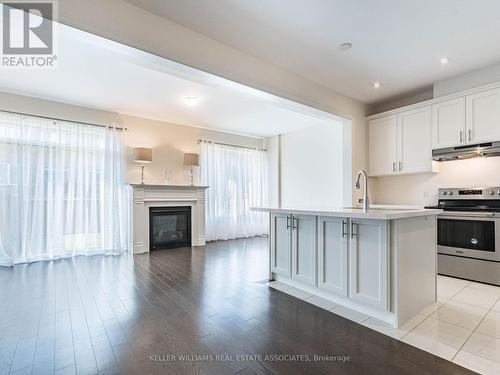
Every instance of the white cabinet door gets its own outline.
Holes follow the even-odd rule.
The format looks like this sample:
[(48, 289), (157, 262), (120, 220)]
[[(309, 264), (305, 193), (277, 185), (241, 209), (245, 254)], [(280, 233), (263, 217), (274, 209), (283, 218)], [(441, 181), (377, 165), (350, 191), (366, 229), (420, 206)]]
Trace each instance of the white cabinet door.
[(291, 276), (291, 215), (281, 214), (271, 214), (271, 272), (281, 275), (289, 277)]
[(391, 175), (396, 173), (397, 149), (397, 119), (396, 114), (384, 117), (370, 120), (368, 124), (369, 138), (369, 171), (371, 176), (376, 176)]
[(458, 146), (464, 143), (466, 134), (465, 125), (465, 97), (460, 98), (454, 99), (432, 105), (432, 120), (433, 124), (432, 131), (432, 143), (433, 149), (437, 149)]
[(316, 222), (317, 216), (293, 215), (292, 224), (292, 278), (296, 279), (299, 281), (313, 285), (316, 285), (316, 245), (317, 237)]
[(362, 302), (384, 309), (389, 309), (389, 267), (388, 230), (387, 221), (379, 220), (351, 219), (350, 247), (350, 299)]
[(398, 166), (397, 164), (398, 173), (402, 173), (406, 174), (428, 172), (432, 171), (432, 152), (431, 148), (432, 140), (431, 106), (425, 106), (419, 108), (399, 113), (398, 116)]
[(500, 89), (493, 89), (467, 96), (466, 97), (466, 116), (467, 138), (467, 143), (476, 143), (496, 141), (500, 141)]
[(348, 297), (348, 251), (347, 228), (348, 223), (346, 218), (326, 217), (319, 217), (318, 244), (318, 287), (344, 297)]

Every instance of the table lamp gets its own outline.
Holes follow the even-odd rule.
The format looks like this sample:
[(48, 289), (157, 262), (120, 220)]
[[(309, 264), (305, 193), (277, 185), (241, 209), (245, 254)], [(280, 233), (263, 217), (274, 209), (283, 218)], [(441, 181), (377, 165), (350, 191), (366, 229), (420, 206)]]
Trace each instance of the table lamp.
[(193, 167), (198, 166), (199, 166), (199, 155), (194, 153), (187, 153), (185, 154), (184, 155), (184, 165), (190, 167), (190, 185), (193, 186)]
[(148, 148), (134, 148), (134, 162), (142, 164), (141, 165), (141, 184), (144, 184), (144, 168), (145, 164), (153, 163), (152, 162), (152, 149)]

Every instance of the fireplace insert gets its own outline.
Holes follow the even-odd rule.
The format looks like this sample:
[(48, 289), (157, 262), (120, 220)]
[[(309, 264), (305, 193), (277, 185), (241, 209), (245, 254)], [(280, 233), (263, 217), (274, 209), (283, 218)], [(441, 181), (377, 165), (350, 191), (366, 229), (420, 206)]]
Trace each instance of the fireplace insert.
[(191, 246), (191, 207), (150, 207), (149, 215), (150, 237), (150, 251), (172, 248)]

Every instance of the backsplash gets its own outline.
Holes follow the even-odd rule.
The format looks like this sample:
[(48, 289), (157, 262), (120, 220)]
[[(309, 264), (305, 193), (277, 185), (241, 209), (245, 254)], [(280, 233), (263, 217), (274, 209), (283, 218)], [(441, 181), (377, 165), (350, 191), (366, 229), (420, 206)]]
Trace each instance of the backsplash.
[(370, 182), (371, 184), (371, 201), (380, 204), (404, 204), (425, 205), (437, 203), (438, 196), (436, 191), (441, 187), (471, 187), (500, 186), (500, 157), (493, 157), (489, 158), (480, 158), (465, 160), (438, 163), (440, 172), (436, 174), (432, 174), (428, 173), (403, 176), (395, 176), (372, 178)]

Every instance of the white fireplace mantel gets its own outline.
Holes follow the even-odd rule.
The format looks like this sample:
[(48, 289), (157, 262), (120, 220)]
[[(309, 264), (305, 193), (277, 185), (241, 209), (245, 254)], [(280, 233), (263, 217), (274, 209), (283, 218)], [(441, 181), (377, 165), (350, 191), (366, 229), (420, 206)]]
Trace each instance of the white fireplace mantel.
[(191, 231), (192, 239), (191, 241), (193, 246), (201, 246), (205, 245), (205, 190), (209, 187), (205, 186), (175, 185), (159, 185), (131, 184), (133, 192), (132, 196), (133, 244), (134, 254), (144, 253), (149, 251), (149, 207), (164, 207), (187, 206), (191, 206)]

